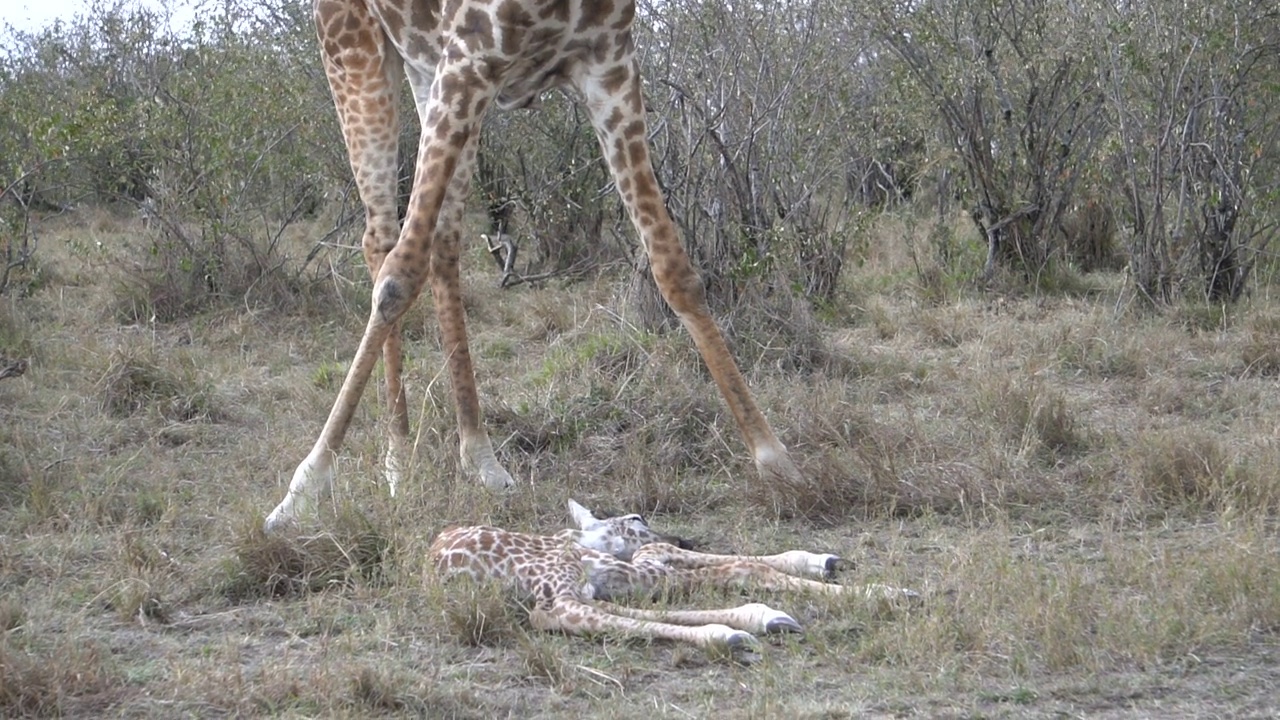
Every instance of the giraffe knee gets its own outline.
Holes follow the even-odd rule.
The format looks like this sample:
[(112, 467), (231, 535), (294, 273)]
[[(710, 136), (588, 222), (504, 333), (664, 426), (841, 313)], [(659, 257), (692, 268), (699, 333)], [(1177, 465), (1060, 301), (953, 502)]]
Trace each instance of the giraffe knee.
[(381, 280), (375, 287), (373, 301), (375, 310), (379, 317), (387, 324), (393, 324), (406, 312), (412, 301), (412, 297), (402, 281), (394, 277), (389, 276)]
[(677, 257), (661, 261), (654, 260), (653, 271), (655, 280), (663, 297), (677, 315), (683, 316), (706, 312), (706, 298), (701, 276), (692, 266), (687, 256), (682, 253)]

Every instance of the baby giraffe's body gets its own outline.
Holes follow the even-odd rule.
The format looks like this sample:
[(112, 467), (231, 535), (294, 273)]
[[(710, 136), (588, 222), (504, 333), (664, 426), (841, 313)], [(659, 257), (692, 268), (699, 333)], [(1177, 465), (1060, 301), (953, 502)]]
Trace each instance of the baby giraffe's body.
[(706, 554), (680, 548), (653, 531), (638, 514), (600, 520), (572, 500), (569, 508), (579, 529), (562, 531), (552, 536), (513, 532), (486, 526), (455, 527), (438, 535), (429, 552), (436, 571), (444, 577), (463, 574), (478, 580), (499, 580), (514, 585), (521, 594), (532, 599), (531, 621), (535, 628), (581, 635), (609, 631), (627, 635), (685, 641), (706, 648), (732, 652), (756, 645), (755, 634), (802, 631), (797, 620), (760, 602), (716, 610), (657, 610), (633, 608), (609, 602), (613, 599), (663, 590), (710, 586), (802, 591), (831, 595), (856, 593), (878, 604), (909, 605), (919, 601), (918, 593), (879, 585), (860, 587), (828, 583), (841, 561), (834, 555), (795, 551), (765, 556), (735, 556)]

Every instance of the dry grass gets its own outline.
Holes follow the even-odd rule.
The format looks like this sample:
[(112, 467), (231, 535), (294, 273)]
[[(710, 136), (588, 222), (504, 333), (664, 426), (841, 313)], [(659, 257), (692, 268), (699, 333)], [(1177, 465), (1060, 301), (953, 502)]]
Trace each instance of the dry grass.
[[(259, 528), (327, 412), (368, 310), (352, 280), (269, 292), (298, 294), (273, 311), (258, 302), (224, 303), (168, 323), (117, 311), (140, 297), (125, 266), (132, 229), (124, 220), (91, 216), (51, 223), (40, 263), (51, 279), (20, 297), (0, 297), (0, 356), (29, 359), (27, 372), (0, 385), (0, 716), (577, 717), (974, 717), (1275, 715), (1280, 674), (1280, 450), (1274, 434), (1280, 423), (1280, 303), (1266, 285), (1235, 309), (1187, 303), (1162, 313), (1139, 309), (1116, 275), (1054, 276), (1055, 293), (977, 292), (965, 277), (925, 263), (929, 231), (887, 215), (834, 305), (817, 314), (787, 303), (733, 316), (734, 344), (762, 404), (806, 472), (802, 487), (762, 486), (686, 336), (642, 333), (611, 310), (614, 278), (561, 287), (499, 291), (479, 250), (469, 259), (467, 301), (486, 414), (500, 456), (521, 483), (514, 493), (496, 498), (460, 476), (449, 393), (429, 308), (416, 308), (405, 327), (416, 452), (403, 493), (392, 503), (379, 483), (384, 409), (371, 390), (339, 460), (339, 480), (316, 525), (290, 537), (265, 537)], [(900, 617), (877, 616), (864, 603), (755, 597), (793, 613), (809, 633), (768, 641), (757, 666), (743, 668), (670, 644), (535, 633), (520, 603), (495, 586), (431, 582), (423, 556), (433, 535), (448, 524), (485, 522), (528, 531), (561, 528), (567, 496), (601, 508), (638, 512), (714, 551), (826, 549), (857, 562), (852, 579), (914, 587), (927, 593), (926, 608)], [(723, 605), (737, 596), (681, 597), (680, 604)]]
[(250, 518), (238, 532), (233, 559), (226, 568), (227, 581), (223, 589), (229, 601), (238, 602), (260, 598), (276, 598), (379, 582), (385, 577), (386, 567), (390, 561), (391, 541), (365, 517), (353, 510), (348, 510), (326, 524), (326, 528), (319, 533), (267, 535), (257, 518)]

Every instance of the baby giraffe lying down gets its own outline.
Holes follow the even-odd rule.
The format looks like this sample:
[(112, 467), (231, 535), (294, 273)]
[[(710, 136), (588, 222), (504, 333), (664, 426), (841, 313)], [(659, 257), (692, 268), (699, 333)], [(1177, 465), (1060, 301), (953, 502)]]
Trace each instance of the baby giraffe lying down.
[(723, 653), (746, 651), (758, 645), (754, 635), (803, 631), (796, 619), (759, 602), (717, 610), (665, 610), (631, 608), (609, 602), (612, 598), (703, 586), (796, 590), (832, 595), (855, 593), (880, 607), (908, 607), (921, 603), (917, 592), (880, 585), (852, 586), (829, 583), (841, 561), (837, 556), (796, 550), (768, 556), (739, 556), (707, 554), (683, 549), (652, 530), (639, 514), (600, 519), (571, 499), (568, 507), (577, 527), (548, 536), (513, 532), (486, 526), (455, 527), (442, 532), (431, 545), (430, 555), (437, 572), (444, 578), (461, 574), (480, 580), (499, 580), (514, 585), (520, 594), (532, 599), (530, 619), (535, 628), (577, 634), (612, 632), (630, 636), (678, 640)]

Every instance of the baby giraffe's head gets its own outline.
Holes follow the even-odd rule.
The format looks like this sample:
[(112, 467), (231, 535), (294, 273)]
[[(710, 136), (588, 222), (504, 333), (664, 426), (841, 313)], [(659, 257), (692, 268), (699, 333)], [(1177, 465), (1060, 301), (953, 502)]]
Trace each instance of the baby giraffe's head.
[(623, 560), (630, 560), (633, 554), (642, 546), (658, 542), (668, 543), (688, 549), (690, 544), (681, 538), (663, 535), (652, 530), (640, 514), (631, 514), (601, 519), (595, 517), (590, 510), (570, 498), (568, 502), (569, 511), (578, 530), (573, 539), (578, 545), (614, 556)]

